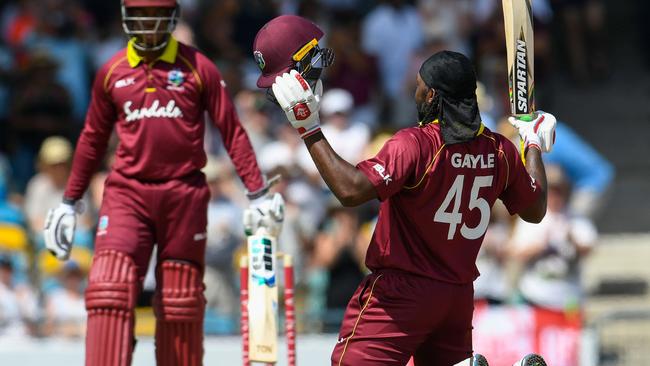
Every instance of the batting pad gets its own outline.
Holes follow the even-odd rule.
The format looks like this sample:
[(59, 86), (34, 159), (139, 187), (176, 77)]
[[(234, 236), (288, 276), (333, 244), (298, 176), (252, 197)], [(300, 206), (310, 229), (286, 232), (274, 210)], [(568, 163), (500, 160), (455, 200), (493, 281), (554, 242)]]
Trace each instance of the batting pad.
[(85, 295), (86, 307), (88, 314), (86, 345), (86, 366), (130, 366), (134, 341), (133, 331), (134, 321), (134, 309), (138, 292), (138, 286), (136, 266), (131, 258), (125, 254), (114, 250), (100, 251), (95, 255), (89, 276), (89, 284)]
[(154, 310), (157, 318), (156, 329), (156, 357), (158, 366), (202, 366), (203, 352), (203, 321), (206, 301), (203, 294), (204, 288), (201, 271), (192, 264), (179, 261), (164, 261), (160, 266), (157, 274), (157, 290), (154, 299)]

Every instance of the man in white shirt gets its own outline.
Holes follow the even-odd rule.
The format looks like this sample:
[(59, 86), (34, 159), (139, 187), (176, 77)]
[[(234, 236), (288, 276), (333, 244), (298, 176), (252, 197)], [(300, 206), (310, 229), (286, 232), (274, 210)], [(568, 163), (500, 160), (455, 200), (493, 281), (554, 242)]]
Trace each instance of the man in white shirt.
[(35, 321), (38, 315), (38, 310), (36, 297), (31, 288), (23, 285), (16, 285), (14, 282), (14, 267), (11, 260), (8, 256), (0, 256), (0, 337), (23, 337), (29, 334), (30, 330), (28, 324)]
[(546, 216), (539, 224), (529, 224), (520, 220), (516, 223), (512, 238), (510, 254), (523, 263), (525, 269), (518, 283), (519, 291), (525, 300), (532, 305), (559, 311), (579, 309), (583, 299), (580, 278), (580, 264), (582, 259), (594, 246), (598, 238), (596, 230), (592, 222), (585, 218), (568, 215), (567, 201), (571, 189), (562, 171), (558, 166), (548, 165), (546, 171), (548, 182), (548, 205)]
[(333, 89), (324, 93), (320, 111), (322, 118), (323, 125), (321, 128), (331, 145), (338, 153), (342, 158), (354, 164), (358, 163), (363, 158), (362, 154), (370, 138), (370, 130), (367, 125), (357, 121), (350, 120), (350, 115), (353, 110), (354, 104), (353, 96), (347, 91), (343, 89)]
[(403, 106), (413, 107), (410, 99), (413, 90), (406, 90), (405, 85), (406, 78), (412, 76), (409, 72), (410, 61), (416, 52), (423, 44), (423, 28), (421, 18), (416, 8), (403, 0), (389, 0), (375, 7), (363, 20), (361, 38), (362, 47), (365, 52), (377, 58), (383, 92), (390, 107), (390, 114), (382, 116), (384, 120), (379, 122), (390, 121), (404, 126), (412, 120), (411, 115), (404, 112)]

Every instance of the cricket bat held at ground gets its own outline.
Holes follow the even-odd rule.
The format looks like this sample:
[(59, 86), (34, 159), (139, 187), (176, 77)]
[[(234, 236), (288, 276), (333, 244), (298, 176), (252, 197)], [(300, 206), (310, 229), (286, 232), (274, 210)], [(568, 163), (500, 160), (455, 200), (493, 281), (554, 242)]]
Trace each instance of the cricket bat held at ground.
[(260, 229), (256, 234), (248, 237), (248, 245), (247, 256), (241, 259), (240, 264), (241, 287), (240, 291), (241, 303), (241, 326), (243, 349), (243, 366), (249, 366), (253, 363), (260, 363), (264, 365), (275, 365), (278, 361), (279, 316), (277, 267), (280, 262), (284, 270), (283, 298), (284, 302), (284, 328), (287, 345), (287, 365), (292, 366), (296, 365), (295, 328), (295, 318), (293, 298), (293, 261), (290, 255), (277, 252), (276, 238)]
[(249, 346), (249, 360), (254, 361), (272, 363), (277, 362), (278, 306), (278, 290), (276, 282), (276, 239), (259, 231), (256, 235), (248, 237), (248, 294)]

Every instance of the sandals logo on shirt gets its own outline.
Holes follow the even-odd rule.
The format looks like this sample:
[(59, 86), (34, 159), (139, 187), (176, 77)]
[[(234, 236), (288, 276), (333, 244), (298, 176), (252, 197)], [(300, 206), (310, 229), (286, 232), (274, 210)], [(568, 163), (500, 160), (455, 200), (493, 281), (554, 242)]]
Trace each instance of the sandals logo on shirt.
[(179, 69), (173, 69), (168, 72), (168, 83), (167, 88), (168, 90), (183, 91), (185, 87), (181, 85), (185, 82), (185, 74)]
[(123, 108), (125, 115), (125, 122), (133, 122), (137, 120), (141, 120), (147, 118), (179, 118), (183, 117), (183, 113), (174, 100), (170, 100), (166, 105), (162, 105), (157, 98), (150, 107), (146, 107), (131, 109), (133, 102), (129, 101), (125, 102)]

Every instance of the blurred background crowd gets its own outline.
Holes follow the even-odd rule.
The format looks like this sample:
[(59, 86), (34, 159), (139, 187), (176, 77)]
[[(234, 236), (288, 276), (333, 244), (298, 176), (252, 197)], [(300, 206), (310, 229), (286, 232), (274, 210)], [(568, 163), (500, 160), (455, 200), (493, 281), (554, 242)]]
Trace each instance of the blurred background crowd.
[[(289, 12), (312, 19), (327, 31), (323, 43), (334, 50), (337, 60), (325, 73), (321, 118), (325, 135), (340, 155), (353, 164), (374, 155), (395, 130), (417, 124), (413, 97), (416, 73), (422, 60), (442, 48), (463, 52), (474, 61), (480, 82), (477, 91), (484, 125), (517, 141), (519, 136), (502, 121), (509, 111), (501, 2), (497, 0), (181, 0), (183, 20), (174, 36), (206, 53), (220, 69), (266, 175), (282, 174), (278, 188), (287, 202), (285, 225), (279, 241), (281, 250), (294, 255), (299, 330), (305, 332), (336, 332), (346, 303), (367, 270), (362, 264), (377, 212), (377, 201), (353, 210), (341, 207), (324, 184), (303, 145), (278, 108), (266, 101), (265, 93), (254, 86), (259, 71), (252, 57), (252, 41), (258, 29), (272, 17)], [(59, 203), (68, 176), (75, 142), (81, 130), (89, 100), (89, 86), (98, 67), (127, 43), (121, 25), (119, 1), (63, 0), (5, 0), (0, 3), (0, 336), (83, 336), (85, 316), (83, 290), (92, 255), (103, 181), (110, 167), (112, 151), (107, 154), (103, 169), (97, 173), (84, 200), (86, 209), (77, 230), (72, 259), (62, 265), (44, 251), (41, 231), (47, 210)], [(583, 300), (579, 265), (598, 242), (598, 220), (615, 176), (614, 165), (578, 131), (590, 120), (567, 120), (557, 113), (559, 122), (556, 149), (546, 157), (550, 190), (547, 216), (540, 225), (530, 225), (508, 215), (503, 207), (495, 206), (478, 264), (482, 275), (476, 283), (477, 301), (493, 304), (524, 303), (561, 312), (580, 311)], [(605, 0), (532, 0), (535, 17), (535, 65), (537, 105), (554, 113), (559, 86), (569, 84), (577, 88), (597, 88), (612, 76)], [(205, 331), (214, 335), (238, 332), (238, 260), (244, 251), (241, 212), (248, 203), (215, 129), (208, 129), (205, 147), (211, 157), (204, 170), (210, 186), (206, 290), (208, 307)], [(154, 284), (148, 276), (141, 305), (147, 307)]]

